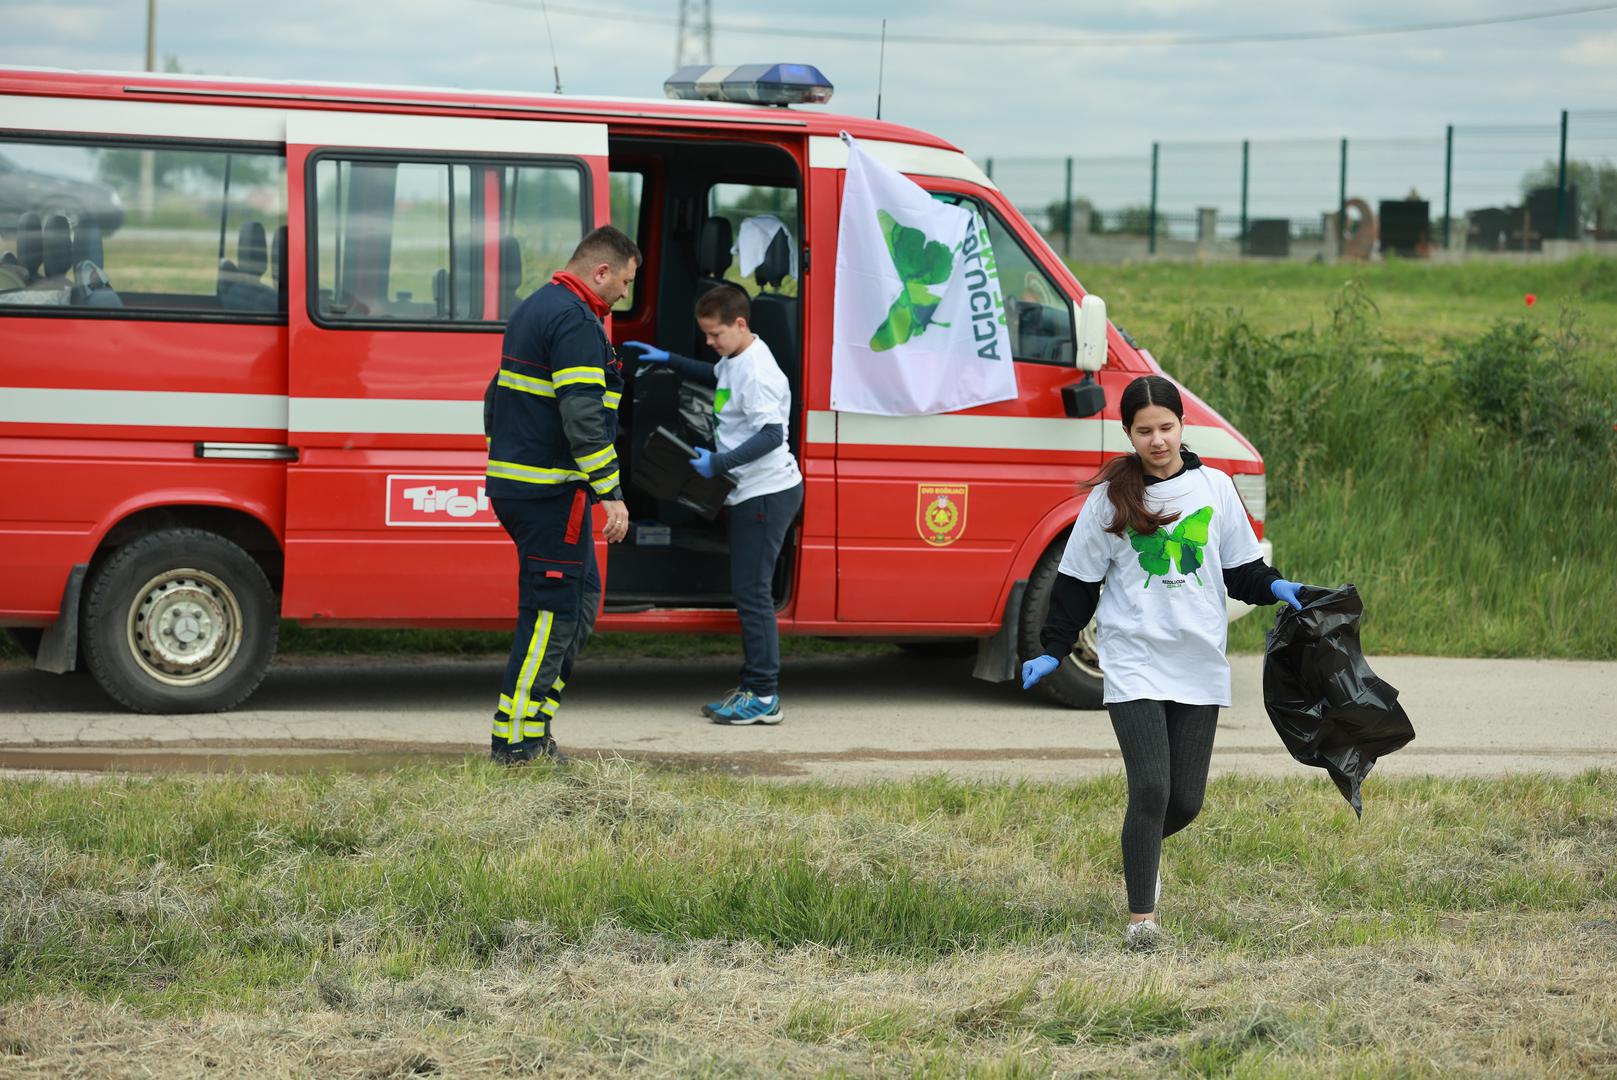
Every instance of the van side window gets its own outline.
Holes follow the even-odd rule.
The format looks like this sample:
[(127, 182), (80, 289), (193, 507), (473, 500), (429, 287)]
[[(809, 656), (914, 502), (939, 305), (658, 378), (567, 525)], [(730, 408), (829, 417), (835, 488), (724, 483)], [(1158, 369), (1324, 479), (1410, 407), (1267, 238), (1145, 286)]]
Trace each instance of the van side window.
[[(645, 175), (642, 171), (614, 170), (610, 173), (610, 223), (630, 237), (644, 253), (647, 245), (643, 225)], [(635, 309), (636, 282), (631, 283), (628, 293), (617, 301), (611, 309), (615, 312), (626, 312)]]
[(320, 157), (314, 165), (315, 209), (312, 232), (314, 275), (311, 309), (318, 322), (336, 324), (387, 322), (499, 324), (507, 318), (517, 303), (561, 269), (584, 233), (586, 211), (582, 171), (572, 164), (526, 164)]
[(1074, 361), (1075, 338), (1070, 304), (1057, 284), (1031, 255), (994, 209), (968, 197), (952, 193), (932, 193), (935, 199), (973, 209), (986, 220), (1007, 312), (1007, 326), (1014, 360), (1071, 365)]
[(170, 142), (159, 143), (76, 140), (22, 141), (0, 139), (0, 315), (38, 307), (144, 316), (280, 322), (285, 312), (284, 240), (286, 217), (285, 159), (277, 152)]
[(787, 297), (797, 296), (799, 239), (798, 193), (795, 187), (718, 183), (708, 190), (707, 219), (723, 219), (729, 223), (730, 250), (703, 253), (701, 257), (716, 264), (703, 267), (704, 273), (739, 285), (754, 299), (766, 288)]

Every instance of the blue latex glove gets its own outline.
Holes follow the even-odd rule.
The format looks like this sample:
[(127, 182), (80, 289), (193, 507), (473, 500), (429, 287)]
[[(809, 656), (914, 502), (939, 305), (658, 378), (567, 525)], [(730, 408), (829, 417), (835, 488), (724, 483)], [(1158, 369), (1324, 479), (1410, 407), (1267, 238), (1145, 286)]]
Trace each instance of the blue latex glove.
[(712, 452), (706, 448), (696, 447), (694, 451), (694, 456), (690, 460), (693, 469), (704, 478), (710, 479), (714, 477), (715, 471)]
[(1298, 594), (1302, 586), (1297, 583), (1285, 580), (1276, 580), (1271, 583), (1271, 591), (1277, 600), (1290, 604), (1293, 609), (1300, 611), (1303, 607)]
[(650, 344), (638, 341), (625, 341), (625, 345), (641, 351), (640, 359), (644, 362), (659, 363), (666, 363), (670, 356), (669, 352)]
[(1029, 660), (1024, 663), (1022, 668), (1023, 690), (1030, 689), (1043, 678), (1056, 670), (1060, 665), (1060, 660), (1052, 656), (1045, 654)]

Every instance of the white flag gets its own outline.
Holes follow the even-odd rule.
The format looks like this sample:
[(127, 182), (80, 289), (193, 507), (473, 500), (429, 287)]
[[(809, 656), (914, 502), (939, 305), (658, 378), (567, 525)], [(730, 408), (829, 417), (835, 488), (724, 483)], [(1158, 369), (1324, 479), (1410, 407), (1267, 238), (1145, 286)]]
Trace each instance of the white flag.
[(1002, 294), (986, 227), (973, 209), (939, 202), (911, 180), (867, 155), (852, 138), (840, 217), (834, 305), (831, 409), (898, 416), (942, 413), (1015, 398), (1017, 391)]

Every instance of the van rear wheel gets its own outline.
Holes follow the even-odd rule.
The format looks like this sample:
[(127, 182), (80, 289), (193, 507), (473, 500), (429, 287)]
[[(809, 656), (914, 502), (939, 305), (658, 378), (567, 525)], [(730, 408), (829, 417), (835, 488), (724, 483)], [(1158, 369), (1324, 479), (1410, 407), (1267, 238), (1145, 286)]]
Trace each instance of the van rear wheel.
[(259, 686), (273, 655), (278, 634), (278, 605), (273, 590), (259, 565), (239, 546), (215, 534), (181, 527), (152, 533), (118, 549), (94, 572), (88, 584), (83, 633), (85, 657), (92, 674), (109, 695), (132, 711), (147, 713), (191, 713), (229, 710), (244, 701)]
[[(1095, 623), (1092, 619), (1069, 654), (1063, 658), (1059, 667), (1037, 685), (1047, 699), (1072, 708), (1085, 709), (1103, 709), (1103, 678), (1096, 649)], [(1038, 638), (1048, 612), (1061, 558), (1065, 548), (1065, 534), (1042, 554), (1031, 573), (1025, 590), (1018, 636), (1019, 654), (1023, 660), (1041, 655), (1044, 650)]]

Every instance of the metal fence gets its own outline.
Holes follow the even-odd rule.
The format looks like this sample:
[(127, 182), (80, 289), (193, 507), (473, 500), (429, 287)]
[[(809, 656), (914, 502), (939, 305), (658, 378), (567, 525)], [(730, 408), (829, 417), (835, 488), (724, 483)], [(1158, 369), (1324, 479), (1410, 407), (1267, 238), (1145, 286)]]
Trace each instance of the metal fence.
[(1617, 111), (1563, 112), (1556, 123), (1510, 126), (1451, 125), (1440, 135), (1424, 138), (1272, 140), (1152, 143), (1149, 154), (1103, 157), (990, 158), (981, 162), (993, 180), (1059, 251), (1077, 258), (1106, 258), (1109, 253), (1178, 253), (1320, 257), (1388, 252), (1415, 257), (1450, 251), (1539, 251), (1546, 241), (1617, 241)]

